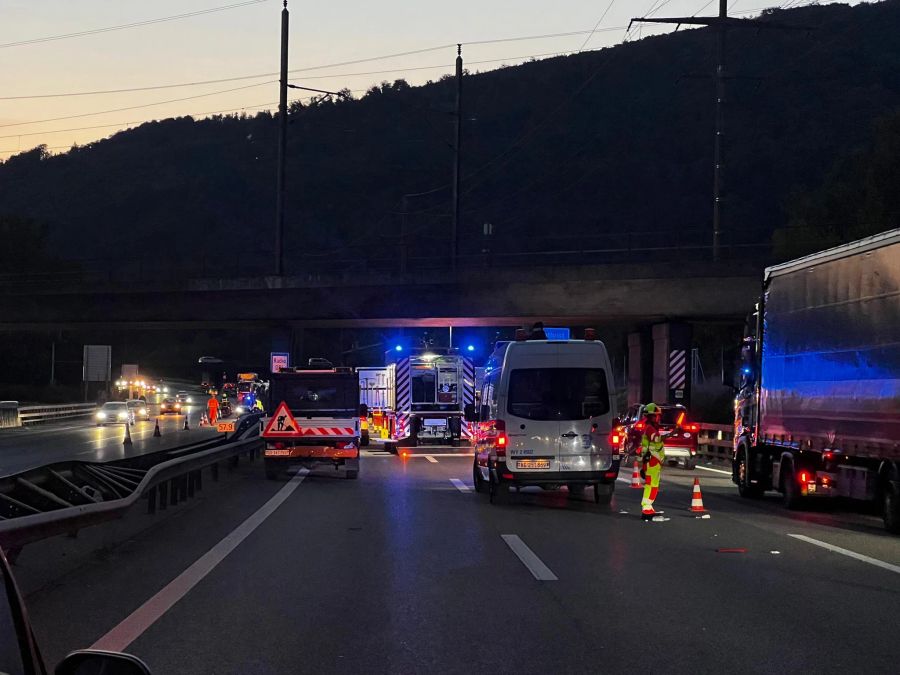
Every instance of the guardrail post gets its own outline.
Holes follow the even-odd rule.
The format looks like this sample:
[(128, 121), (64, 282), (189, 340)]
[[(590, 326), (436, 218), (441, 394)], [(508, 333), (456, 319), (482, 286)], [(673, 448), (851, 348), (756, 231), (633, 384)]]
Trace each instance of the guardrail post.
[(172, 478), (170, 481), (170, 505), (175, 506), (178, 501), (178, 491), (177, 478)]
[(195, 473), (195, 487), (196, 491), (202, 491), (202, 469), (198, 469)]
[(165, 481), (159, 484), (159, 506), (160, 510), (166, 510), (168, 503), (168, 485)]
[(188, 498), (193, 498), (195, 491), (195, 474), (192, 470), (191, 472), (186, 473), (185, 478), (187, 489), (187, 494)]
[(152, 514), (156, 512), (157, 489), (155, 485), (149, 489), (147, 493), (148, 507), (147, 513)]
[(218, 482), (219, 476), (219, 470), (218, 472), (219, 467), (217, 462), (211, 465), (211, 473), (213, 482)]

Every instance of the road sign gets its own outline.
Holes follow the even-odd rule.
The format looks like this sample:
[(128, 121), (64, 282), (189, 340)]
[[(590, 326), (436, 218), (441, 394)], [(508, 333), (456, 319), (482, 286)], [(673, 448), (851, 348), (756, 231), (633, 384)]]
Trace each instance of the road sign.
[(279, 372), (283, 368), (288, 368), (290, 365), (290, 354), (283, 352), (272, 352), (270, 355), (270, 372), (275, 373)]
[(286, 403), (283, 400), (278, 406), (269, 421), (263, 433), (265, 437), (287, 438), (300, 437), (299, 427), (296, 421)]
[(107, 382), (110, 380), (111, 368), (111, 346), (107, 345), (84, 345), (83, 350), (83, 382)]
[(236, 429), (236, 423), (233, 421), (226, 421), (222, 422), (217, 422), (217, 432), (221, 433), (225, 433), (234, 432)]

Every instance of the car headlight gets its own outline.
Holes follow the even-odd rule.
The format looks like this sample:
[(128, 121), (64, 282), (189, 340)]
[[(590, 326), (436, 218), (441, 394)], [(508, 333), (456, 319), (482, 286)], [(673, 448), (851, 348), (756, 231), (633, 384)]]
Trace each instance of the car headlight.
[(145, 409), (141, 409), (140, 411), (140, 415), (144, 416), (147, 415), (147, 410)]
[(163, 387), (162, 390), (164, 393), (168, 393), (169, 391), (168, 387)]
[(104, 419), (107, 417), (106, 413), (102, 412), (97, 412), (96, 414), (96, 418), (99, 419)]
[(181, 407), (180, 403), (176, 403), (174, 407), (177, 409), (180, 409)]
[(189, 396), (186, 400), (187, 403), (192, 403), (192, 398), (190, 397)]
[(128, 417), (128, 413), (124, 413), (124, 412), (118, 414), (118, 419), (123, 420), (124, 420)]
[(242, 414), (244, 411), (244, 407), (242, 406), (237, 406), (235, 409), (235, 410), (238, 414)]

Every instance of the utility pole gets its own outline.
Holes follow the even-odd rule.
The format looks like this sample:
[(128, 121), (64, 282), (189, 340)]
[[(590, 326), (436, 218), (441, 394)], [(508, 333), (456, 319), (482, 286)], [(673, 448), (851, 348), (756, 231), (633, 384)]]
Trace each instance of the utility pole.
[(283, 245), (285, 194), (285, 179), (287, 140), (287, 106), (289, 13), (287, 7), (287, 0), (284, 0), (281, 15), (281, 47), (279, 91), (279, 128), (277, 180), (276, 222), (274, 246), (275, 250), (274, 272), (275, 276), (282, 276), (284, 272), (283, 265)]
[(457, 44), (458, 52), (456, 60), (456, 90), (454, 155), (453, 176), (453, 191), (452, 195), (453, 207), (451, 242), (451, 265), (453, 272), (457, 269), (459, 249), (460, 186), (461, 175), (460, 170), (461, 142), (462, 110), (462, 89), (463, 61), (461, 55), (461, 44)]
[(731, 18), (727, 14), (728, 0), (719, 0), (718, 16), (711, 17), (632, 18), (631, 22), (706, 26), (715, 28), (717, 32), (717, 64), (715, 73), (716, 95), (715, 120), (712, 251), (713, 261), (719, 261), (721, 254), (722, 224), (722, 205), (724, 190), (724, 164), (725, 108), (726, 54), (726, 36), (729, 29), (741, 28), (757, 30), (770, 29), (795, 29), (808, 30), (804, 27), (784, 24), (778, 22)]

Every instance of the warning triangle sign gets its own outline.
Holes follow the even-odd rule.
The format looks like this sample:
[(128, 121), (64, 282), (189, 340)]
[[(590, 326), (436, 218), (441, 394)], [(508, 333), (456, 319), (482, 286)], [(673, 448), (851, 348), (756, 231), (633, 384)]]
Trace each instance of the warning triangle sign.
[(263, 433), (263, 436), (270, 437), (280, 437), (284, 438), (301, 436), (298, 425), (286, 403), (283, 400), (278, 406), (269, 421)]

